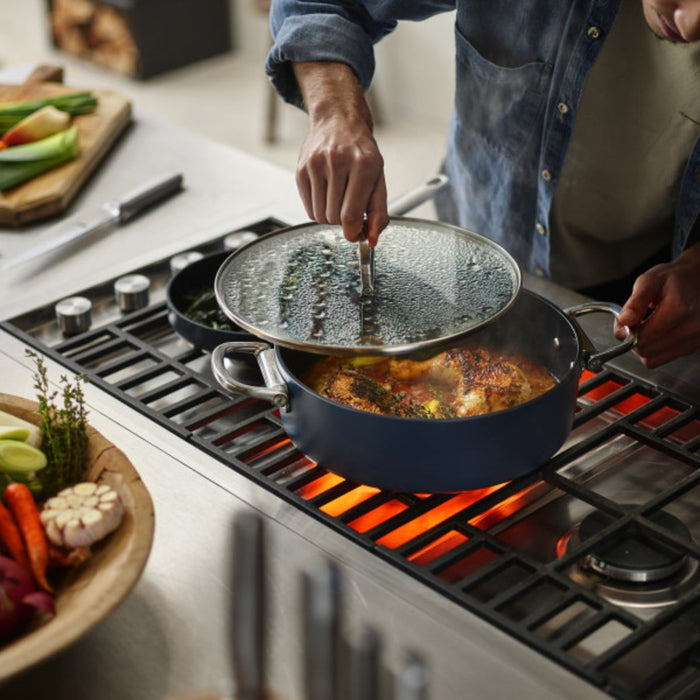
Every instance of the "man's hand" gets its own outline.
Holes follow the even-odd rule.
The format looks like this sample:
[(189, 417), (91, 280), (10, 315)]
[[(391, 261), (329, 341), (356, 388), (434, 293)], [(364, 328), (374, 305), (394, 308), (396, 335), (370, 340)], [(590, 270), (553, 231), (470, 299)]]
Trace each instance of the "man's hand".
[(635, 282), (632, 293), (620, 312), (619, 321), (616, 325), (615, 334), (619, 340), (625, 337), (624, 325), (638, 331), (638, 341), (635, 351), (646, 367), (653, 368), (700, 349), (700, 244), (696, 244), (685, 250), (675, 261), (656, 266), (639, 276)]
[(327, 62), (323, 63), (294, 63), (294, 70), (309, 117), (309, 133), (302, 146), (297, 166), (296, 181), (303, 203), (310, 218), (320, 223), (341, 224), (345, 237), (353, 242), (367, 234), (371, 246), (375, 246), (379, 235), (389, 222), (386, 187), (383, 168), (383, 160), (373, 135), (372, 117), (361, 87), (351, 69), (344, 64)]

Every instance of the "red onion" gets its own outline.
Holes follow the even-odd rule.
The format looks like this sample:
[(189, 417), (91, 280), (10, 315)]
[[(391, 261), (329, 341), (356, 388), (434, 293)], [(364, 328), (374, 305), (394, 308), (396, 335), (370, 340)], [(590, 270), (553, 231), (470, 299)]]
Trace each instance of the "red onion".
[(54, 597), (37, 589), (31, 576), (18, 564), (8, 557), (0, 556), (0, 642), (5, 642), (19, 635), (26, 629), (36, 609), (55, 614)]

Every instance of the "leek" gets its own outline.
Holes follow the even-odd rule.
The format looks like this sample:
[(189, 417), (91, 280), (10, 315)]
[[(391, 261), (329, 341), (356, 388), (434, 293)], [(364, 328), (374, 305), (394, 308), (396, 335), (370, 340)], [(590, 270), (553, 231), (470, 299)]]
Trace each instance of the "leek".
[(47, 466), (47, 459), (44, 453), (40, 450), (24, 442), (13, 440), (0, 440), (0, 471), (16, 474), (24, 474), (31, 475)]
[(73, 159), (79, 152), (77, 127), (71, 127), (41, 140), (5, 149), (0, 151), (0, 191), (4, 191), (68, 161)]
[(91, 92), (80, 92), (71, 94), (11, 103), (0, 103), (0, 135), (4, 133), (20, 121), (44, 106), (51, 105), (68, 113), (72, 116), (90, 113), (97, 107), (98, 100)]

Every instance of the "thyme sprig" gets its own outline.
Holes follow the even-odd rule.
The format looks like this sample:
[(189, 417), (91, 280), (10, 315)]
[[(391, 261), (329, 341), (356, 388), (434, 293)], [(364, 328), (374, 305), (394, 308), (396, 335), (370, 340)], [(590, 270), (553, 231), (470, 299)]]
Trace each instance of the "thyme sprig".
[[(88, 378), (84, 375), (76, 375), (73, 383), (65, 374), (60, 377), (60, 389), (53, 389), (49, 383), (47, 370), (43, 358), (32, 350), (26, 350), (27, 355), (33, 358), (35, 363), (34, 386), (37, 391), (38, 409), (40, 421), (41, 445), (47, 459), (47, 467), (41, 472), (42, 496), (49, 497), (56, 494), (59, 490), (82, 480), (88, 467), (87, 411), (82, 384)], [(59, 395), (62, 399), (62, 405), (59, 405)]]

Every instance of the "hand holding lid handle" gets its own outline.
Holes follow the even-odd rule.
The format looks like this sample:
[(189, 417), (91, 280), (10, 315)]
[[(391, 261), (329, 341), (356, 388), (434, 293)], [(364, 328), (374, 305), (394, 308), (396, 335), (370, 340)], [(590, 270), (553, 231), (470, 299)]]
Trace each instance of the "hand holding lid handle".
[[(437, 174), (406, 193), (394, 199), (388, 203), (388, 211), (391, 216), (400, 216), (408, 212), (434, 197), (437, 192), (450, 181), (445, 174)], [(363, 236), (358, 243), (359, 264), (361, 279), (361, 299), (371, 298), (374, 293), (375, 270), (374, 265), (374, 249), (369, 246), (367, 238), (366, 221), (363, 227)]]

